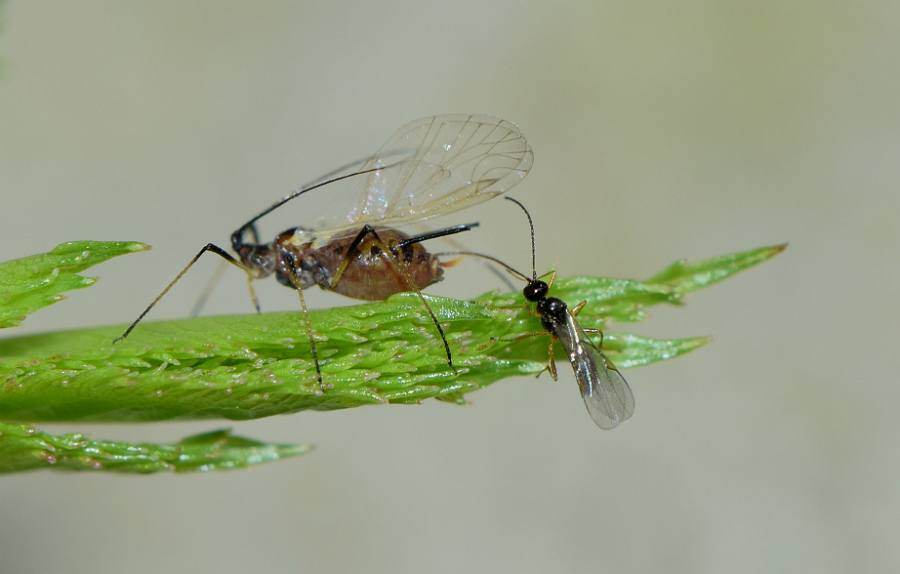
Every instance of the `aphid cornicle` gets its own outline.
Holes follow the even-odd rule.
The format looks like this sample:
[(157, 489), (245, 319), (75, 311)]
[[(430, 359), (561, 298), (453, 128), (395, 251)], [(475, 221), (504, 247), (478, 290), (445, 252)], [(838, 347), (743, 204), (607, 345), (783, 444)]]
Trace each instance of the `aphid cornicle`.
[[(452, 213), (500, 195), (527, 176), (534, 158), (530, 147), (516, 125), (493, 116), (452, 114), (428, 117), (410, 123), (397, 131), (379, 151), (363, 162), (354, 163), (294, 191), (248, 221), (231, 235), (231, 245), (238, 258), (212, 243), (206, 244), (155, 300), (139, 316), (117, 341), (128, 337), (139, 322), (205, 252), (211, 251), (246, 272), (253, 306), (260, 310), (252, 281), (274, 274), (279, 282), (298, 291), (319, 385), (324, 390), (320, 365), (302, 290), (314, 285), (357, 299), (382, 300), (398, 292), (415, 291), (430, 315), (444, 343), (449, 368), (453, 369), (452, 355), (442, 328), (420, 291), (442, 277), (442, 263), (420, 244), (426, 240), (470, 230), (477, 223), (446, 228), (438, 231), (411, 236), (392, 228)], [(309, 219), (306, 224), (286, 230), (269, 243), (260, 243), (256, 222), (296, 197), (327, 185), (329, 197), (344, 205)]]
[(536, 256), (533, 222), (526, 208), (517, 200), (507, 197), (525, 212), (531, 229), (533, 273), (530, 278), (496, 258), (475, 252), (456, 251), (435, 255), (472, 255), (493, 261), (528, 283), (522, 293), (527, 301), (536, 304), (534, 314), (540, 317), (544, 331), (524, 334), (513, 338), (509, 343), (535, 336), (550, 335), (548, 369), (553, 379), (558, 380), (554, 357), (554, 344), (558, 340), (565, 350), (574, 372), (585, 406), (596, 425), (604, 429), (612, 429), (632, 416), (634, 409), (634, 397), (629, 385), (619, 371), (600, 349), (592, 343), (587, 334), (600, 334), (602, 343), (602, 332), (597, 329), (583, 329), (575, 318), (586, 302), (583, 302), (570, 311), (564, 301), (555, 297), (547, 297), (555, 277), (554, 271), (549, 282), (541, 281), (536, 274)]

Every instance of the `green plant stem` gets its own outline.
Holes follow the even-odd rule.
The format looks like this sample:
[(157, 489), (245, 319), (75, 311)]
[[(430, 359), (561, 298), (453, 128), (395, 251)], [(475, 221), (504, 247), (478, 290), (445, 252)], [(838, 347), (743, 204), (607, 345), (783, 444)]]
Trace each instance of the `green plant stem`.
[(47, 468), (71, 470), (97, 470), (143, 474), (161, 471), (187, 472), (236, 469), (304, 454), (312, 449), (307, 445), (273, 445), (233, 436), (229, 430), (219, 430), (186, 438), (174, 445), (142, 444), (134, 445), (126, 442), (93, 440), (80, 433), (54, 435), (35, 429), (29, 425), (0, 424), (0, 474)]
[[(430, 296), (428, 302), (447, 335), (456, 369), (448, 369), (442, 340), (416, 294), (396, 294), (389, 301), (310, 312), (326, 390), (319, 387), (301, 312), (140, 323), (126, 340), (113, 344), (125, 326), (66, 331), (0, 340), (0, 420), (10, 423), (78, 421), (131, 422), (208, 419), (246, 420), (305, 410), (330, 410), (385, 403), (412, 404), (431, 398), (463, 404), (467, 394), (507, 377), (541, 373), (547, 366), (548, 337), (515, 339), (517, 335), (542, 331), (540, 320), (518, 292), (507, 294), (490, 292), (470, 302)], [(586, 328), (603, 328), (602, 350), (621, 369), (673, 358), (710, 342), (710, 337), (660, 340), (605, 331), (607, 322), (643, 321), (646, 307), (662, 303), (679, 305), (687, 294), (720, 281), (778, 254), (786, 246), (774, 246), (694, 262), (678, 261), (648, 281), (586, 277), (558, 279), (550, 292), (572, 305), (585, 301), (577, 320)], [(0, 425), (0, 473), (44, 467), (118, 470), (122, 472), (233, 468), (303, 453), (309, 448), (267, 445), (222, 434), (209, 434), (174, 445), (141, 445), (89, 440), (77, 434), (55, 437), (21, 424)], [(75, 274), (88, 266), (120, 254), (146, 249), (142, 244), (81, 242), (62, 245), (49, 253), (0, 265), (0, 318), (8, 325), (20, 322), (22, 315), (59, 300), (61, 291), (87, 286), (95, 280)], [(557, 344), (557, 363), (566, 361)], [(208, 462), (219, 456), (226, 464)]]
[[(123, 327), (91, 329), (10, 339), (0, 342), (0, 376), (4, 382), (0, 396), (0, 420), (19, 422), (52, 421), (148, 421), (220, 418), (245, 420), (309, 409), (328, 410), (382, 403), (414, 403), (431, 397), (464, 403), (463, 395), (510, 376), (541, 373), (547, 363), (547, 338), (537, 337), (509, 343), (516, 334), (541, 331), (540, 320), (525, 307), (522, 295), (489, 293), (472, 302), (429, 296), (429, 304), (444, 327), (453, 353), (456, 372), (448, 369), (442, 343), (416, 295), (402, 293), (385, 302), (311, 312), (327, 392), (320, 391), (301, 313), (274, 313), (256, 316), (227, 316), (140, 324), (127, 340), (113, 344)], [(774, 254), (771, 248), (689, 265), (680, 262), (664, 273), (662, 282), (580, 277), (557, 280), (553, 293), (567, 301), (587, 301), (578, 319), (587, 327), (605, 327), (605, 320), (640, 321), (647, 306), (663, 302), (679, 304), (687, 292), (704, 287)], [(607, 332), (602, 349), (621, 369), (681, 355), (710, 341), (706, 337), (671, 340), (656, 340)], [(729, 271), (710, 276), (710, 268)]]

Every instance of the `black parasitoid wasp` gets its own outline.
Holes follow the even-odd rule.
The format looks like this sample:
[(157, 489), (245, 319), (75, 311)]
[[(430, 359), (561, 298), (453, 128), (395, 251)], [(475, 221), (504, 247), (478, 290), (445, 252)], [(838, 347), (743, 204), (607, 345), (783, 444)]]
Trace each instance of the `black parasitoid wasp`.
[(536, 275), (536, 256), (534, 227), (531, 216), (522, 203), (510, 197), (506, 199), (515, 203), (523, 210), (529, 222), (531, 232), (533, 273), (530, 278), (496, 258), (479, 253), (463, 251), (436, 253), (435, 256), (450, 255), (469, 255), (483, 258), (498, 264), (525, 281), (528, 285), (522, 290), (526, 301), (536, 304), (533, 314), (540, 317), (544, 331), (519, 335), (507, 341), (513, 342), (532, 337), (546, 335), (550, 336), (548, 369), (553, 379), (558, 380), (554, 356), (554, 344), (558, 340), (565, 350), (574, 372), (583, 399), (589, 413), (596, 425), (603, 429), (612, 429), (632, 416), (634, 409), (634, 397), (628, 383), (607, 356), (589, 339), (588, 334), (600, 334), (602, 347), (602, 332), (598, 329), (584, 329), (575, 318), (586, 302), (581, 303), (570, 311), (564, 300), (547, 296), (556, 276), (556, 271), (551, 272), (549, 281), (545, 282)]

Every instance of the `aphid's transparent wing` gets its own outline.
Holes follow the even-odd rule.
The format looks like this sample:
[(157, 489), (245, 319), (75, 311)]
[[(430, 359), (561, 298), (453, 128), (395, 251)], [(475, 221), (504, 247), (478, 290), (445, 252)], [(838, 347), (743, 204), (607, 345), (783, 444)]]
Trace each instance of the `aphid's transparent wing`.
[(634, 399), (632, 391), (622, 375), (603, 353), (592, 344), (570, 312), (565, 326), (560, 325), (555, 334), (566, 351), (578, 382), (582, 397), (591, 417), (600, 428), (611, 429), (630, 418), (634, 411)]
[(408, 124), (396, 132), (380, 150), (366, 161), (353, 167), (356, 171), (377, 170), (371, 173), (349, 178), (323, 188), (323, 193), (342, 198), (343, 207), (334, 206), (328, 213), (314, 221), (310, 227), (319, 230), (320, 241), (335, 233), (367, 224), (386, 226), (396, 226), (447, 214), (487, 200), (506, 191), (527, 175), (533, 160), (532, 149), (514, 124), (493, 116), (452, 114), (424, 118)]

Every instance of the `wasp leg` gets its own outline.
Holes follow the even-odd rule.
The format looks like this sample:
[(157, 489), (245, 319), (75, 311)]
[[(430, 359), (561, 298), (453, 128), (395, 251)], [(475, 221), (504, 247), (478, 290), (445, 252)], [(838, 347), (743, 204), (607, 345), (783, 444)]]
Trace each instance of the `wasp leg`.
[[(585, 333), (594, 334), (600, 334), (601, 338), (600, 342), (597, 348), (602, 348), (603, 340), (603, 332), (601, 329), (593, 328), (581, 328)], [(582, 301), (579, 305), (572, 309), (572, 315), (576, 317), (585, 305), (586, 305), (587, 301)]]
[(557, 272), (555, 269), (539, 277), (539, 279), (541, 279), (549, 275), (550, 279), (547, 281), (548, 289), (552, 288), (557, 276)]
[(554, 345), (556, 338), (555, 336), (551, 334), (550, 339), (548, 355), (549, 360), (548, 367), (550, 374), (554, 381), (558, 381), (557, 373), (554, 356)]
[[(537, 336), (547, 335), (551, 335), (550, 331), (545, 331), (523, 334), (518, 335), (510, 339), (504, 339), (497, 337), (493, 337), (489, 340), (492, 342), (497, 342), (501, 341), (506, 342), (517, 342), (524, 339)], [(507, 309), (520, 309), (524, 307), (531, 315), (541, 317), (541, 313), (534, 309), (532, 309), (526, 305), (519, 305), (515, 306), (496, 306), (496, 308)]]
[(208, 251), (220, 256), (228, 262), (244, 271), (247, 275), (252, 297), (257, 310), (259, 309), (258, 300), (256, 300), (255, 292), (252, 286), (252, 280), (255, 278), (253, 270), (242, 263), (221, 248), (211, 243), (209, 243), (201, 249), (198, 253), (175, 278), (153, 301), (126, 330), (122, 335), (114, 340), (113, 343), (123, 340), (129, 335), (136, 326), (148, 313), (169, 291), (185, 274), (198, 260), (202, 255)]
[[(528, 333), (518, 335), (510, 339), (506, 339), (492, 338), (491, 341), (496, 342), (500, 341), (512, 343), (520, 341), (529, 338), (539, 336), (549, 335), (550, 339), (548, 355), (548, 365), (544, 370), (549, 371), (551, 376), (554, 380), (558, 380), (554, 356), (554, 345), (556, 341), (556, 337), (550, 332), (545, 330), (540, 332)], [(536, 376), (539, 376), (544, 372), (542, 371)]]
[(581, 328), (585, 333), (592, 334), (600, 334), (600, 342), (596, 346), (598, 350), (602, 348), (603, 343), (604, 339), (604, 334), (601, 329), (589, 328), (591, 329), (585, 328)]
[(529, 338), (533, 337), (547, 335), (551, 334), (547, 331), (543, 331), (531, 333), (521, 334), (509, 339), (492, 338), (491, 341), (500, 341), (512, 343)]
[[(556, 341), (556, 337), (549, 331), (542, 331), (540, 332), (521, 334), (509, 339), (502, 339), (503, 342), (514, 343), (529, 338), (539, 336), (549, 335), (550, 339), (548, 357), (548, 365), (544, 370), (549, 371), (551, 376), (554, 380), (558, 380), (554, 356), (554, 345)], [(491, 339), (493, 341), (501, 341), (501, 339)], [(543, 371), (537, 375), (538, 376), (543, 373)]]

